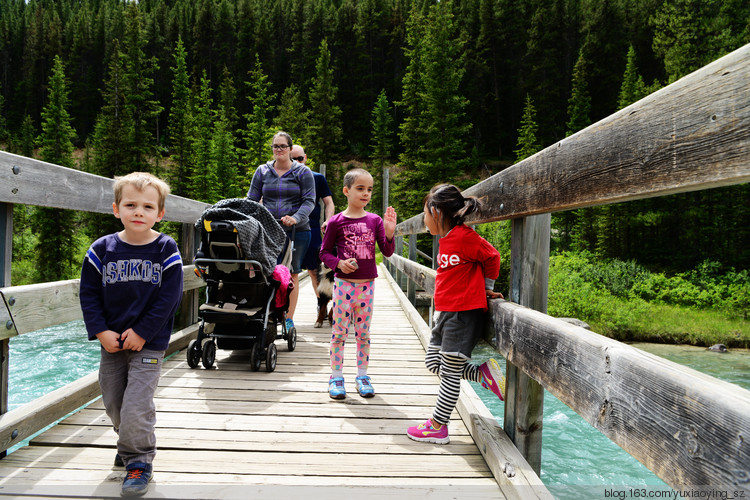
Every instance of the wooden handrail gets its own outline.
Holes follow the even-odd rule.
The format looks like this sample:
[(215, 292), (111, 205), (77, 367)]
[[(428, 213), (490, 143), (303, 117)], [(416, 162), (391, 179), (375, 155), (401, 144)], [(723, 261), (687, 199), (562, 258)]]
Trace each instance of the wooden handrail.
[[(28, 438), (73, 411), (95, 399), (101, 394), (98, 379), (98, 371), (92, 373), (66, 385), (16, 409), (0, 415), (0, 450), (4, 451)], [(165, 356), (185, 348), (190, 340), (197, 335), (198, 325), (196, 324), (172, 334), (171, 340)]]
[[(678, 490), (712, 486), (749, 488), (750, 447), (747, 443), (750, 426), (750, 391), (648, 353), (539, 312), (502, 300), (490, 301), (491, 325), (498, 334), (498, 352), (670, 485)], [(427, 289), (432, 288), (427, 282), (434, 279), (435, 272), (431, 269), (395, 255), (394, 263), (408, 276), (420, 276)], [(513, 386), (509, 384), (506, 399), (512, 397)]]
[[(79, 297), (79, 279), (69, 280), (11, 287), (0, 288), (0, 322), (0, 340), (35, 331), (51, 326), (82, 318)], [(188, 291), (204, 286), (203, 281), (193, 273), (194, 266), (186, 264), (183, 268), (183, 290)]]
[[(464, 194), (485, 197), (485, 209), (469, 217), (469, 223), (480, 223), (653, 197), (750, 182), (750, 97), (747, 83), (750, 79), (750, 43), (612, 115), (467, 189)], [(396, 235), (420, 234), (426, 231), (421, 213), (397, 225)]]
[[(0, 151), (0, 202), (41, 206), (111, 214), (112, 208), (114, 180), (30, 158)], [(210, 204), (173, 195), (169, 195), (166, 201), (166, 210), (164, 220), (193, 224)]]

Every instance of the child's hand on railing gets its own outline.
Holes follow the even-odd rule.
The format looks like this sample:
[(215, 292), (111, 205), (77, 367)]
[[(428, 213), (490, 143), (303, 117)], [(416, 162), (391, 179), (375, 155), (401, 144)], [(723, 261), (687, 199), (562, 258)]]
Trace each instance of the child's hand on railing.
[(502, 293), (498, 292), (496, 292), (490, 289), (486, 289), (486, 296), (490, 299), (498, 298), (503, 299), (504, 299), (504, 297)]

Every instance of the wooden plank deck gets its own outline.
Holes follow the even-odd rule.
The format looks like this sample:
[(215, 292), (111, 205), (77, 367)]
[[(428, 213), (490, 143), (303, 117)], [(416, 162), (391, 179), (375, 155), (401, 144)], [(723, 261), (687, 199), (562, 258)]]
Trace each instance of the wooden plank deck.
[[(327, 391), (330, 326), (314, 329), (315, 303), (309, 281), (303, 282), (296, 322), (299, 337), (296, 351), (288, 353), (285, 341), (278, 340), (278, 363), (275, 372), (251, 372), (247, 352), (217, 351), (216, 369), (189, 369), (182, 351), (166, 361), (156, 397), (158, 451), (155, 462), (155, 474), (148, 498), (246, 498), (264, 494), (282, 498), (297, 498), (300, 494), (338, 498), (428, 497), (433, 498), (505, 498), (457, 411), (451, 424), (451, 445), (444, 446), (413, 442), (404, 434), (407, 427), (430, 417), (438, 389), (438, 379), (424, 368), (424, 350), (388, 280), (380, 277), (376, 285), (376, 302), (372, 330), (373, 341), (370, 366), (376, 397), (361, 399), (354, 388), (355, 344), (352, 333), (344, 354), (348, 396), (342, 402), (329, 399)], [(32, 439), (31, 443), (0, 460), (0, 495), (50, 497), (117, 497), (124, 472), (113, 466), (115, 436), (99, 400)]]

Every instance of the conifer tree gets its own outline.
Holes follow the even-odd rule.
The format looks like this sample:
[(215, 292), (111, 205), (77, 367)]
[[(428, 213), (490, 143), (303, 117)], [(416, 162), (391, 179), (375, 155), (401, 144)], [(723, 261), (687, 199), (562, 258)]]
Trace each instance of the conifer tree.
[(393, 144), (393, 122), (392, 111), (390, 106), (384, 89), (382, 89), (372, 111), (371, 127), (372, 125), (371, 138), (372, 142), (370, 145), (375, 167), (381, 169), (385, 166), (391, 155)]
[(159, 69), (155, 58), (146, 56), (145, 49), (147, 42), (145, 36), (144, 19), (137, 2), (129, 2), (126, 8), (126, 29), (123, 43), (125, 60), (124, 83), (126, 87), (126, 111), (131, 117), (132, 126), (131, 171), (154, 171), (153, 163), (157, 150), (153, 132), (156, 128), (156, 119), (162, 110), (162, 106), (153, 97), (153, 75)]
[[(582, 50), (574, 67), (571, 86), (571, 96), (568, 101), (568, 119), (566, 136), (569, 136), (591, 124), (590, 114), (591, 100), (588, 90), (587, 75), (587, 64)], [(578, 210), (552, 214), (552, 227), (557, 230), (559, 246), (561, 250), (568, 250), (571, 246), (574, 229), (579, 223), (579, 219), (593, 216), (593, 209), (587, 208)], [(587, 221), (584, 223), (592, 223)]]
[[(39, 235), (36, 251), (36, 270), (38, 281), (53, 281), (70, 278), (73, 266), (75, 218), (74, 211), (55, 208), (37, 207), (33, 216), (35, 231)], [(70, 116), (67, 110), (69, 103), (69, 92), (61, 58), (56, 55), (49, 81), (49, 97), (42, 113), (42, 132), (38, 139), (41, 160), (70, 168), (74, 167), (73, 156), (75, 132), (70, 123)]]
[(538, 152), (541, 148), (537, 135), (538, 130), (538, 126), (536, 122), (536, 111), (531, 97), (527, 94), (523, 113), (517, 140), (517, 146), (514, 152), (516, 155), (516, 163)]
[(424, 94), (424, 111), (421, 118), (421, 124), (426, 139), (422, 145), (422, 157), (429, 159), (428, 179), (439, 179), (451, 182), (458, 176), (462, 175), (468, 164), (469, 154), (469, 132), (472, 126), (465, 112), (468, 102), (462, 91), (461, 86), (464, 74), (463, 48), (459, 42), (451, 9), (453, 2), (447, 1), (437, 3), (431, 7), (428, 17), (428, 28), (425, 33), (424, 73), (422, 74)]
[(273, 110), (272, 101), (276, 95), (270, 92), (271, 84), (268, 80), (268, 76), (263, 71), (259, 55), (256, 52), (255, 64), (249, 75), (250, 80), (245, 83), (249, 89), (248, 100), (250, 104), (250, 113), (245, 115), (247, 125), (244, 134), (246, 148), (243, 152), (243, 160), (245, 164), (247, 181), (248, 185), (257, 166), (265, 162), (269, 157), (269, 147), (272, 134), (269, 130), (269, 119)]
[(217, 186), (216, 191), (218, 199), (244, 197), (246, 193), (244, 186), (240, 184), (238, 158), (234, 144), (234, 138), (227, 118), (224, 114), (222, 107), (215, 114), (213, 131), (211, 137), (211, 167), (215, 170)]
[(218, 192), (219, 186), (216, 169), (212, 162), (212, 136), (213, 132), (212, 119), (212, 103), (210, 82), (204, 69), (199, 95), (195, 107), (195, 129), (193, 137), (193, 143), (191, 148), (194, 153), (194, 166), (191, 173), (188, 193), (191, 198), (214, 204), (220, 197)]
[(169, 117), (169, 143), (173, 167), (170, 177), (170, 187), (172, 192), (179, 196), (186, 196), (188, 181), (192, 173), (192, 166), (193, 153), (192, 149), (194, 132), (193, 127), (192, 104), (187, 65), (187, 54), (181, 38), (177, 42), (174, 53), (175, 66), (172, 67), (173, 74), (172, 101)]
[(372, 149), (372, 154), (374, 171), (372, 173), (375, 182), (372, 207), (376, 210), (383, 206), (383, 181), (384, 171), (391, 157), (394, 133), (392, 111), (390, 106), (384, 89), (382, 89), (372, 111), (371, 126), (372, 127), (370, 148)]
[(279, 113), (274, 121), (275, 128), (289, 133), (296, 143), (308, 142), (306, 130), (309, 112), (305, 107), (299, 90), (296, 85), (292, 83), (283, 91), (278, 108)]
[(571, 86), (571, 95), (568, 101), (568, 117), (566, 137), (586, 127), (591, 124), (590, 112), (591, 108), (591, 99), (588, 91), (588, 87), (586, 67), (587, 63), (582, 52), (581, 52), (574, 67)]
[(618, 109), (621, 109), (639, 100), (647, 95), (646, 87), (641, 76), (639, 75), (637, 67), (635, 48), (630, 44), (627, 55), (626, 68), (623, 77), (623, 79), (618, 97)]
[(30, 115), (26, 114), (22, 122), (17, 147), (13, 149), (17, 150), (20, 155), (32, 158), (34, 157), (35, 139), (35, 128), (33, 120)]
[(225, 65), (222, 75), (221, 83), (219, 87), (218, 110), (219, 108), (227, 124), (227, 130), (233, 133), (238, 125), (239, 118), (236, 106), (237, 96), (237, 92), (232, 74)]
[(343, 136), (343, 131), (341, 125), (342, 112), (340, 107), (336, 104), (338, 89), (334, 82), (334, 70), (327, 40), (323, 39), (320, 44), (318, 57), (316, 63), (316, 71), (309, 94), (310, 105), (306, 138), (310, 147), (315, 153), (319, 163), (330, 165), (339, 155), (339, 149)]
[(424, 81), (421, 77), (425, 70), (424, 51), (424, 42), (426, 29), (426, 20), (424, 14), (413, 5), (406, 26), (406, 43), (404, 49), (404, 56), (409, 61), (402, 80), (401, 100), (396, 103), (403, 114), (403, 119), (400, 124), (398, 136), (402, 151), (399, 156), (398, 175), (392, 176), (392, 204), (398, 213), (407, 214), (417, 213), (418, 205), (423, 195), (425, 178), (421, 173), (427, 168), (421, 156), (421, 147), (425, 139), (425, 133), (421, 121), (424, 105)]

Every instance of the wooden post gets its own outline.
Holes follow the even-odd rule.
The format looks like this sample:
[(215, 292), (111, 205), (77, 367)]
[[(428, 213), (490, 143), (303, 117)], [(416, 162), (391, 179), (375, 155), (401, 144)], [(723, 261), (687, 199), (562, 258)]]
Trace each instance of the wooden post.
[[(382, 173), (383, 181), (383, 200), (382, 213), (385, 214), (386, 210), (389, 205), (389, 168), (383, 166), (383, 175)], [(388, 260), (386, 258), (385, 263), (386, 267), (393, 275), (393, 268)]]
[[(509, 300), (546, 314), (548, 283), (550, 230), (551, 214), (544, 214), (525, 218), (513, 219), (512, 223), (510, 295)], [(539, 475), (541, 467), (542, 432), (544, 391), (541, 385), (508, 361), (506, 366), (507, 384), (504, 419), (504, 429), (534, 471)]]
[[(412, 233), (409, 237), (409, 252), (408, 257), (411, 262), (416, 262), (417, 258), (417, 235)], [(407, 279), (407, 297), (412, 305), (416, 306), (416, 282), (411, 279)]]
[[(439, 245), (440, 235), (432, 235), (432, 269), (437, 271), (438, 265), (438, 261)], [(430, 305), (428, 322), (428, 326), (432, 329), (433, 325), (433, 321), (435, 309), (434, 296), (431, 299)]]
[[(180, 309), (179, 328), (186, 328), (197, 321), (197, 314), (199, 306), (200, 295), (200, 289), (194, 289), (184, 292)], [(180, 250), (184, 264), (190, 264), (193, 260), (197, 247), (196, 242), (198, 238), (198, 231), (193, 224), (182, 223), (181, 232), (182, 247)]]
[(319, 167), (319, 173), (321, 173), (325, 178), (326, 174), (326, 165), (324, 164), (320, 164)]
[[(12, 241), (13, 227), (13, 205), (8, 203), (0, 203), (0, 286), (4, 287), (11, 286)], [(9, 339), (3, 339), (0, 343), (0, 414), (5, 414), (8, 410), (8, 389), (9, 367)], [(0, 458), (5, 457), (7, 453), (5, 450), (0, 453)], [(0, 325), (0, 328), (5, 328), (5, 325)]]

